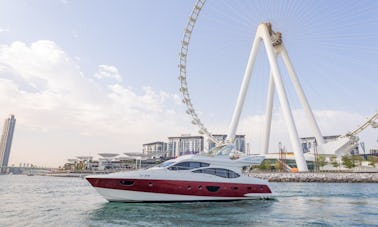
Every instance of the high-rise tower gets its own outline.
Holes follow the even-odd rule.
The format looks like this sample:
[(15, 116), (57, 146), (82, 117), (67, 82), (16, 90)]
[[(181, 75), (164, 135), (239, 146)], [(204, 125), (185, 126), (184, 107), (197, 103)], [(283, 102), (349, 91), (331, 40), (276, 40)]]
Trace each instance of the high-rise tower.
[(0, 151), (0, 173), (4, 173), (6, 170), (7, 165), (8, 167), (8, 162), (10, 154), (11, 147), (15, 126), (16, 120), (13, 114), (10, 117), (5, 120), (2, 137), (1, 136)]

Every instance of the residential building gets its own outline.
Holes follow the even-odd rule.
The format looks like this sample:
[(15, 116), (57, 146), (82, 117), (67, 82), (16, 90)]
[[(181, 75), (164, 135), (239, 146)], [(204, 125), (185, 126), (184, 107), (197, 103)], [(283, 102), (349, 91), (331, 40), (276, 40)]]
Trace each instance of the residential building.
[(197, 154), (204, 151), (204, 138), (205, 137), (201, 136), (181, 135), (183, 136), (175, 137), (168, 137), (168, 149), (167, 154), (168, 152), (168, 157), (177, 157), (186, 154)]
[(143, 145), (143, 149), (142, 151), (144, 155), (150, 158), (156, 158), (163, 157), (167, 157), (167, 143), (158, 141), (159, 142), (155, 142), (144, 144)]
[(370, 149), (369, 154), (374, 156), (378, 156), (378, 148), (374, 148), (376, 149)]

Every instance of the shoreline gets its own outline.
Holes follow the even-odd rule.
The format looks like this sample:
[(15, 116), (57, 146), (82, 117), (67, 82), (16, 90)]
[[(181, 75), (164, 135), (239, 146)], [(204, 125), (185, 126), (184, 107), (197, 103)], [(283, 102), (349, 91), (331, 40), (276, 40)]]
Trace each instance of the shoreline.
[[(248, 176), (259, 178), (265, 180), (269, 182), (304, 182), (312, 183), (310, 182), (319, 183), (378, 183), (378, 172), (316, 172), (297, 173), (281, 172), (260, 172), (258, 173), (248, 173)], [(40, 175), (36, 174), (38, 176), (63, 177), (70, 177), (83, 178), (88, 175), (97, 174), (107, 174), (105, 173), (82, 172), (66, 173), (56, 173), (49, 173)]]
[(378, 173), (374, 172), (375, 173), (354, 173), (350, 172), (342, 173), (332, 173), (328, 172), (310, 173), (289, 173), (279, 172), (277, 173), (250, 173), (247, 175), (254, 177), (266, 180), (270, 182), (308, 182), (331, 183), (378, 183)]

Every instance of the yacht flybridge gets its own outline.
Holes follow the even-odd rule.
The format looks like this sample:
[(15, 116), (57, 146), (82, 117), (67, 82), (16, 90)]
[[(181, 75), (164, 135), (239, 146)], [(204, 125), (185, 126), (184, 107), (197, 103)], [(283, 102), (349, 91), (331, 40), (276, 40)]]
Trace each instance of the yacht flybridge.
[(262, 199), (269, 198), (272, 193), (267, 183), (267, 181), (252, 177), (242, 173), (242, 167), (255, 163), (260, 163), (264, 157), (260, 156), (254, 157), (246, 156), (233, 160), (227, 155), (220, 155), (211, 157), (200, 155), (186, 155), (164, 162), (157, 166), (144, 170), (114, 173), (106, 175), (99, 175), (87, 176), (86, 178), (99, 194), (109, 201), (130, 202), (160, 202), (195, 201), (220, 201), (233, 200)]

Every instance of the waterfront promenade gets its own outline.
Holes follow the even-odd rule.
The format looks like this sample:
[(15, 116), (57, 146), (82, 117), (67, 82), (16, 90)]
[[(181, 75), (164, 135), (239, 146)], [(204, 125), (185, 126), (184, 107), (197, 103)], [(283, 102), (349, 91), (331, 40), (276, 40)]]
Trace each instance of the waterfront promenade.
[(311, 173), (293, 173), (278, 172), (274, 173), (249, 173), (249, 176), (251, 176), (267, 180), (270, 182), (314, 182), (335, 183), (378, 183), (378, 173), (361, 173), (345, 172), (333, 173), (329, 172)]

